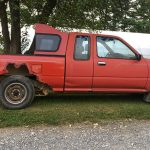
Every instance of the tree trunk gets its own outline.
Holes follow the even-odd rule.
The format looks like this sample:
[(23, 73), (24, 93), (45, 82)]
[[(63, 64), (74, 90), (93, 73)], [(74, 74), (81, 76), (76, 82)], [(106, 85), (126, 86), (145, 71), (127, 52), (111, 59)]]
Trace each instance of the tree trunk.
[(21, 54), (21, 36), (20, 21), (20, 0), (10, 0), (9, 3), (10, 8), (11, 20), (11, 45), (10, 52), (14, 54)]
[(10, 39), (8, 27), (8, 20), (7, 16), (6, 7), (7, 4), (3, 1), (4, 2), (0, 2), (0, 9), (1, 11), (0, 16), (2, 29), (2, 33), (4, 41), (4, 53), (8, 54), (9, 52), (10, 54)]

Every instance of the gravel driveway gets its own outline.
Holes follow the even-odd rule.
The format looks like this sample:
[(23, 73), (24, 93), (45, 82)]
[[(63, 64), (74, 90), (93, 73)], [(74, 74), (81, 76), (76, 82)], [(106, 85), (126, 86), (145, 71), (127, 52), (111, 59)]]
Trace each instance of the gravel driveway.
[(132, 150), (134, 149), (139, 150), (150, 150), (150, 121), (123, 121), (125, 122), (108, 123), (107, 125), (89, 124), (88, 125), (84, 124), (80, 124), (71, 126), (72, 125), (66, 126), (57, 126), (59, 127), (48, 126), (28, 127), (10, 128), (0, 129), (0, 150), (68, 150), (107, 150), (127, 150), (125, 149)]

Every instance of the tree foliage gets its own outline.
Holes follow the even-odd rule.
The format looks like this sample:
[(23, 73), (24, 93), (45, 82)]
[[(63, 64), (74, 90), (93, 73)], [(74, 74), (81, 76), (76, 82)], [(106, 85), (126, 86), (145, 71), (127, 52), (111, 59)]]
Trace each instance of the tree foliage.
[[(56, 5), (57, 0), (40, 0), (36, 1), (26, 0), (0, 0), (0, 17), (2, 29), (2, 33), (4, 42), (4, 47), (5, 53), (21, 53), (21, 27), (25, 27), (24, 26), (36, 23), (47, 23), (49, 19), (49, 15), (52, 13), (53, 9)], [(11, 27), (10, 33), (9, 31), (9, 24)]]
[(57, 6), (55, 12), (52, 17), (50, 21), (50, 23), (54, 26), (73, 27), (78, 28), (87, 28), (103, 30), (112, 30), (116, 31), (117, 30), (126, 31), (141, 32), (145, 32), (150, 33), (149, 29), (150, 7), (150, 1), (148, 0), (142, 0), (144, 1), (138, 0), (135, 1), (131, 0), (95, 0), (73, 0), (67, 1), (69, 0), (62, 0)]

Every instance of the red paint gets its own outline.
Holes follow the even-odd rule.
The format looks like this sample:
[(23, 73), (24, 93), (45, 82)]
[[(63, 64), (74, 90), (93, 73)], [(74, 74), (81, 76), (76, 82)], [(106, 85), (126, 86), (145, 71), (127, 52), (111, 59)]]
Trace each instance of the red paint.
[(32, 65), (31, 70), (32, 72), (36, 74), (40, 74), (42, 71), (42, 65), (41, 64), (39, 65)]
[[(89, 60), (88, 61), (76, 60), (74, 58), (74, 51), (75, 39), (78, 34), (76, 33), (71, 33), (69, 36), (68, 47), (67, 45), (66, 62), (66, 75), (65, 82), (65, 91), (71, 91), (72, 88), (72, 91), (77, 91), (77, 88), (80, 91), (92, 91), (92, 85), (93, 67), (93, 53), (92, 46), (90, 50), (91, 55)], [(81, 34), (81, 33), (78, 35), (89, 35), (87, 34)]]
[[(36, 34), (58, 34), (61, 38), (61, 42), (58, 51), (52, 52), (34, 51), (35, 56), (27, 56), (23, 55), (19, 56), (15, 55), (0, 55), (0, 75), (4, 75), (7, 74), (7, 65), (11, 63), (15, 64), (16, 68), (23, 64), (26, 65), (31, 75), (35, 75), (40, 82), (48, 84), (55, 92), (103, 92), (120, 93), (124, 92), (128, 93), (145, 92), (150, 92), (150, 76), (149, 72), (150, 68), (150, 61), (143, 58), (139, 61), (140, 60), (115, 59), (105, 58), (98, 58), (96, 50), (96, 36), (114, 37), (118, 39), (128, 46), (136, 55), (139, 55), (137, 51), (126, 42), (122, 39), (118, 37), (109, 35), (94, 34), (80, 33), (69, 33), (61, 32), (47, 25), (39, 24), (35, 24), (35, 30)], [(75, 39), (77, 35), (85, 35), (90, 37), (90, 59), (86, 61), (79, 60), (75, 60), (74, 57)], [(98, 65), (98, 62), (104, 62), (107, 64), (104, 66)]]
[[(45, 83), (46, 83), (52, 87), (53, 87), (55, 91), (63, 91), (64, 80), (65, 58), (63, 57), (54, 57), (36, 56), (26, 56), (4, 55), (0, 55), (0, 65), (2, 64), (2, 66), (0, 68), (1, 69), (0, 72), (1, 75), (5, 74), (8, 71), (3, 71), (6, 70), (6, 66), (10, 63), (19, 64), (26, 64), (31, 75), (36, 75), (39, 81)], [(41, 66), (42, 68), (39, 67)], [(1, 63), (2, 61), (3, 63)]]

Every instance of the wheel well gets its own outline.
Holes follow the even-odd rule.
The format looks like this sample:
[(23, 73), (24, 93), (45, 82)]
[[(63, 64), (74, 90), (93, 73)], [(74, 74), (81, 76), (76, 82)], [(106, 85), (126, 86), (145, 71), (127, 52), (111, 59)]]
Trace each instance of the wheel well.
[(17, 68), (15, 64), (8, 64), (6, 68), (7, 71), (9, 75), (18, 75), (16, 74), (27, 76), (25, 75), (29, 75), (29, 71), (26, 65), (24, 64), (23, 64), (18, 67)]
[(36, 80), (38, 78), (34, 75), (29, 73), (28, 67), (24, 64), (17, 66), (15, 64), (11, 63), (12, 64), (8, 64), (6, 67), (7, 73), (5, 75), (1, 75), (0, 77), (0, 81), (7, 77), (11, 75), (22, 75), (27, 77), (33, 80)]
[(46, 84), (39, 81), (38, 80), (36, 75), (32, 74), (30, 74), (30, 73), (27, 66), (24, 64), (22, 64), (18, 66), (15, 64), (9, 64), (6, 66), (7, 74), (0, 76), (0, 82), (7, 77), (13, 75), (21, 75), (29, 78), (29, 80), (30, 78), (35, 88), (41, 91), (46, 95), (48, 95), (46, 94), (50, 92), (48, 91), (52, 91), (52, 88)]

